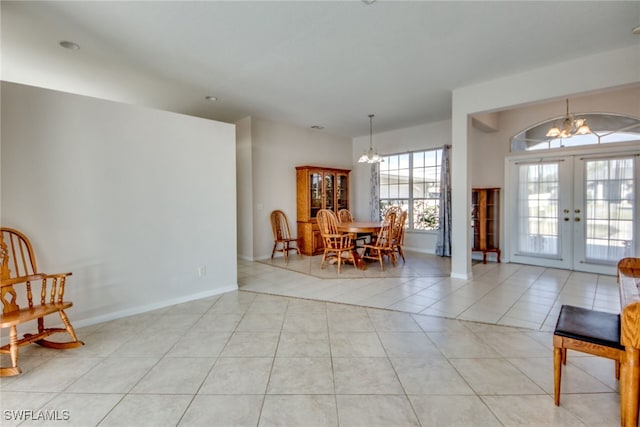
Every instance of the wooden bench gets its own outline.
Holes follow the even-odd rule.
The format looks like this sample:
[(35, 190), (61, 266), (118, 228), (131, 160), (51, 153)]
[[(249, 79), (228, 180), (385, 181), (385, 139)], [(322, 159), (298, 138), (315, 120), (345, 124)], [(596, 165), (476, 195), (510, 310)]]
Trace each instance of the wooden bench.
[(621, 314), (621, 333), (620, 342), (625, 348), (621, 362), (620, 394), (621, 406), (621, 420), (623, 426), (638, 426), (638, 409), (640, 370), (640, 258), (624, 258), (618, 262), (618, 281), (620, 292)]
[[(13, 376), (21, 373), (18, 363), (18, 347), (32, 343), (55, 349), (67, 349), (82, 346), (83, 342), (79, 341), (71, 324), (64, 310), (72, 306), (72, 302), (64, 300), (66, 279), (72, 273), (44, 274), (38, 272), (33, 247), (25, 235), (18, 231), (10, 228), (0, 228), (0, 300), (3, 306), (3, 310), (0, 316), (0, 328), (9, 328), (9, 343), (0, 348), (0, 353), (10, 354), (12, 367), (0, 367), (0, 376)], [(44, 327), (44, 317), (57, 312), (65, 328)], [(18, 338), (18, 325), (31, 321), (37, 321), (37, 332), (24, 334), (22, 338)], [(59, 332), (67, 333), (73, 340), (66, 342), (49, 341), (44, 338)], [(34, 290), (36, 296), (41, 297), (34, 302)]]

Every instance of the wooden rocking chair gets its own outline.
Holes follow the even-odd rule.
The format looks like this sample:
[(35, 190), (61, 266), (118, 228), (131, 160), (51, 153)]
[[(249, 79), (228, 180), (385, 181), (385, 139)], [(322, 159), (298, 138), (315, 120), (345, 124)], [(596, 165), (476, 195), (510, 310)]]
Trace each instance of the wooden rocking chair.
[[(31, 244), (25, 235), (18, 231), (10, 228), (0, 228), (0, 300), (3, 305), (3, 311), (0, 317), (0, 328), (10, 328), (10, 343), (0, 347), (0, 353), (10, 354), (12, 367), (0, 367), (0, 376), (13, 376), (21, 373), (18, 363), (18, 348), (31, 343), (55, 349), (68, 349), (85, 345), (78, 338), (64, 310), (72, 306), (72, 302), (64, 301), (65, 279), (73, 273), (45, 274), (38, 272), (34, 252)], [(17, 325), (27, 322), (37, 319), (37, 333), (24, 334), (23, 338), (18, 338)], [(44, 327), (44, 316), (58, 312), (65, 328)], [(67, 333), (73, 340), (68, 342), (48, 341), (45, 337), (60, 332)], [(32, 284), (40, 283), (39, 303), (33, 299)], [(17, 300), (26, 301), (27, 306), (21, 309)]]

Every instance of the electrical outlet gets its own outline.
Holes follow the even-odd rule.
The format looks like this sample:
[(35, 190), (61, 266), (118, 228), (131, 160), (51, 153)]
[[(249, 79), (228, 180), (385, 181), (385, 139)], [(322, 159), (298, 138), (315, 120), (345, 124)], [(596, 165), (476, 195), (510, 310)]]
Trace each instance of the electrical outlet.
[(202, 277), (206, 276), (206, 266), (202, 266), (198, 268), (198, 277)]

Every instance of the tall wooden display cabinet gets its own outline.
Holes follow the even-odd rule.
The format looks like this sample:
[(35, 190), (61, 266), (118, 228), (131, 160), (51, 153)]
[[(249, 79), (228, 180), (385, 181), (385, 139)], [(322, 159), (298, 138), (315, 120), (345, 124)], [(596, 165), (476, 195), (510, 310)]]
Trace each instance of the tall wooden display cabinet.
[(296, 170), (297, 184), (297, 235), (301, 252), (306, 255), (313, 255), (322, 253), (324, 247), (316, 220), (316, 215), (320, 209), (330, 209), (337, 213), (340, 209), (349, 209), (349, 176), (350, 170), (312, 166), (297, 166)]
[(472, 252), (483, 252), (483, 263), (486, 263), (487, 253), (496, 253), (498, 263), (500, 260), (499, 236), (500, 220), (500, 188), (472, 188), (472, 225), (473, 243)]

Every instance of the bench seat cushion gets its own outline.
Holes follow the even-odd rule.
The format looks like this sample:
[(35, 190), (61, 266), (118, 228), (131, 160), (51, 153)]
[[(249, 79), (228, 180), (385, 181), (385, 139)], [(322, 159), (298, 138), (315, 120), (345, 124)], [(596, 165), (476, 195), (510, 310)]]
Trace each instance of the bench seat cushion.
[(620, 315), (577, 307), (568, 305), (563, 305), (557, 322), (554, 334), (561, 336), (591, 343), (624, 350), (624, 346), (620, 345)]
[(72, 302), (63, 302), (59, 303), (53, 303), (34, 306), (33, 308), (22, 308), (22, 309), (6, 313), (0, 314), (0, 327), (4, 328), (22, 323), (39, 318), (57, 311), (64, 310), (72, 306)]

